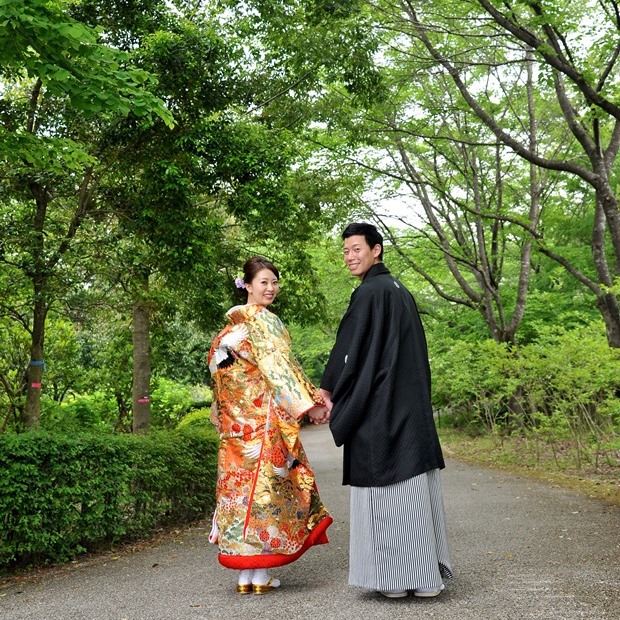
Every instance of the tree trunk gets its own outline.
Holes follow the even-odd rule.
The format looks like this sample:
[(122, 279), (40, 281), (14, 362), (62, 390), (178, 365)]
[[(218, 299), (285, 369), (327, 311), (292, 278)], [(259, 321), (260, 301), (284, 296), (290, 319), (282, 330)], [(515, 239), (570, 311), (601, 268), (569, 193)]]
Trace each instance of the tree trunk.
[(22, 421), (26, 429), (38, 429), (40, 424), (41, 400), (41, 396), (43, 373), (44, 368), (43, 361), (45, 323), (47, 311), (46, 304), (38, 294), (35, 303), (33, 325), (31, 348), (31, 359), (28, 367), (27, 374), (28, 380), (26, 398)]
[[(145, 299), (136, 296), (133, 306), (133, 324), (132, 328), (133, 350), (133, 382), (132, 393), (133, 433), (147, 433), (150, 429), (151, 423), (150, 390), (151, 366), (150, 359), (150, 336), (149, 332), (150, 314), (148, 303)], [(144, 291), (148, 290), (148, 275), (143, 283)]]
[(44, 260), (45, 240), (44, 230), (49, 197), (46, 189), (36, 183), (31, 183), (30, 189), (35, 200), (36, 207), (33, 222), (34, 233), (31, 239), (33, 260), (33, 269), (29, 274), (32, 280), (33, 292), (33, 322), (31, 336), (31, 358), (26, 373), (27, 379), (25, 404), (22, 415), (22, 423), (26, 429), (38, 429), (40, 424), (41, 400), (42, 381), (44, 366), (43, 356), (46, 318), (48, 309), (46, 265)]
[(597, 305), (605, 322), (607, 339), (609, 346), (613, 348), (620, 348), (620, 308), (617, 297), (609, 293), (597, 298)]

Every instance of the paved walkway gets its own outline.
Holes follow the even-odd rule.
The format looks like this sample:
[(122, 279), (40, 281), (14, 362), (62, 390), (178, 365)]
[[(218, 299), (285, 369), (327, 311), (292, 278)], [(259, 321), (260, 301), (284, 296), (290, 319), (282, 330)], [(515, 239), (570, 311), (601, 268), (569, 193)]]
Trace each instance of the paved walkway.
[(303, 430), (303, 441), (318, 478), (320, 492), (335, 520), (329, 531), (331, 544), (311, 549), (300, 561), (273, 572), (283, 581), (280, 590), (263, 596), (240, 596), (234, 591), (235, 574), (217, 564), (216, 549), (207, 543), (208, 523), (203, 523), (133, 553), (106, 554), (47, 571), (22, 581), (0, 584), (0, 620), (179, 620), (228, 619), (391, 620), (410, 619), (473, 620), (620, 620), (620, 510), (572, 492), (501, 473), (450, 461), (443, 475), (445, 499), (455, 578), (438, 598), (386, 600), (376, 593), (351, 588), (347, 586), (349, 489), (340, 485), (341, 457), (326, 427), (311, 427)]

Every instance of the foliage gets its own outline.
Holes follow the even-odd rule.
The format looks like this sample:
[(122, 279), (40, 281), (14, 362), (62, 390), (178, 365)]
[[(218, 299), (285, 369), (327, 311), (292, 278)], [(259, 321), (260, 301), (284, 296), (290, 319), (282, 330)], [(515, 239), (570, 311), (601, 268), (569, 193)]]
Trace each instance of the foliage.
[(0, 262), (8, 267), (20, 294), (6, 308), (5, 313), (29, 334), (31, 363), (26, 365), (25, 380), (19, 386), (9, 385), (7, 392), (20, 390), (25, 402), (20, 410), (22, 424), (30, 429), (39, 426), (42, 375), (45, 347), (46, 320), (51, 311), (58, 310), (71, 293), (80, 289), (91, 270), (97, 242), (109, 233), (94, 225), (95, 221), (104, 226), (107, 218), (95, 217), (98, 186), (120, 156), (116, 145), (110, 138), (121, 126), (150, 126), (160, 122), (170, 130), (173, 125), (171, 112), (164, 101), (155, 94), (156, 80), (152, 74), (137, 65), (132, 55), (106, 43), (101, 32), (78, 21), (70, 15), (70, 3), (60, 0), (27, 0), (23, 2), (3, 0), (0, 33), (0, 163), (4, 163), (2, 191), (0, 195)]
[(120, 435), (99, 435), (32, 432), (19, 435), (5, 434), (0, 436), (0, 550), (0, 566), (5, 567), (16, 563), (29, 564), (67, 561), (77, 554), (115, 542), (147, 536), (159, 527), (187, 522), (201, 517), (213, 507), (217, 458), (217, 437), (208, 429), (187, 429), (171, 432), (155, 432), (147, 437)]
[[(104, 389), (89, 391), (83, 394), (70, 394), (61, 404), (44, 395), (42, 401), (41, 428), (50, 432), (69, 433), (78, 433), (83, 432), (107, 434), (119, 429), (119, 411), (115, 393)], [(191, 386), (163, 377), (159, 377), (154, 380), (154, 388), (151, 394), (154, 427), (160, 429), (181, 428), (180, 424), (187, 416), (188, 412), (196, 410), (205, 405), (210, 405), (212, 394), (207, 386)]]
[[(172, 116), (161, 100), (157, 99), (145, 86), (153, 83), (153, 76), (131, 65), (128, 54), (99, 43), (96, 31), (65, 14), (66, 3), (61, 0), (2, 0), (2, 26), (0, 30), (0, 75), (5, 83), (26, 77), (33, 81), (40, 80), (47, 98), (68, 98), (70, 106), (89, 114), (112, 109), (125, 116), (132, 112), (139, 116), (158, 115), (172, 126)], [(84, 164), (92, 162), (92, 157), (73, 140), (50, 136), (36, 136), (29, 132), (12, 131), (0, 123), (0, 161), (7, 161), (22, 167), (26, 163), (39, 169), (61, 173), (67, 170), (79, 170)]]
[(498, 429), (499, 416), (505, 415), (508, 404), (518, 385), (518, 373), (515, 368), (516, 360), (507, 344), (488, 339), (480, 342), (457, 341), (446, 350), (440, 352), (431, 347), (431, 365), (433, 373), (433, 401), (443, 414), (445, 412), (452, 416), (455, 424), (469, 426), (473, 431), (482, 428), (495, 433)]
[(590, 461), (598, 457), (601, 447), (616, 441), (620, 427), (620, 356), (616, 350), (610, 349), (597, 331), (595, 324), (568, 332), (549, 328), (540, 341), (529, 346), (522, 352), (521, 366), (524, 385), (524, 407), (531, 417), (528, 425), (533, 434), (552, 445), (559, 439), (570, 439), (574, 445), (574, 457), (580, 467), (582, 459)]
[(184, 428), (188, 426), (194, 428), (198, 427), (202, 428), (211, 426), (210, 417), (211, 412), (209, 408), (200, 407), (192, 410), (182, 417), (177, 426), (178, 429)]
[(42, 400), (41, 428), (50, 432), (57, 432), (63, 434), (89, 432), (111, 433), (114, 429), (118, 415), (117, 404), (113, 396), (100, 390), (81, 395), (70, 394), (61, 404), (44, 395)]
[[(312, 283), (314, 296), (321, 303), (321, 314), (312, 321), (293, 320), (287, 324), (292, 339), (292, 351), (301, 364), (311, 381), (318, 386), (320, 382), (323, 371), (335, 339), (337, 327), (347, 307), (351, 295), (359, 281), (351, 276), (345, 266), (342, 257), (341, 239), (330, 237), (314, 245), (309, 251), (311, 264), (315, 265), (316, 278)], [(285, 279), (283, 286), (283, 295), (286, 295), (287, 283)]]
[(0, 391), (0, 429), (13, 428), (21, 418), (20, 410), (23, 406), (22, 388), (25, 382), (24, 370), (29, 360), (27, 334), (21, 329), (8, 317), (0, 314), (0, 383), (2, 387)]
[(562, 328), (549, 327), (540, 334), (536, 341), (514, 348), (489, 340), (479, 343), (459, 341), (452, 344), (431, 341), (432, 365), (434, 380), (434, 401), (443, 416), (447, 415), (452, 424), (474, 433), (489, 432), (501, 442), (501, 436), (513, 433), (533, 437), (553, 447), (568, 440), (574, 447), (574, 458), (579, 467), (583, 461), (598, 460), (602, 450), (611, 450), (620, 433), (620, 409), (618, 398), (620, 391), (620, 357), (615, 349), (608, 347), (599, 321), (568, 331)]
[(207, 385), (210, 379), (206, 361), (211, 341), (210, 334), (199, 327), (197, 323), (190, 319), (186, 320), (178, 313), (169, 316), (167, 308), (163, 308), (152, 328), (152, 355), (153, 365), (159, 375), (187, 385)]
[[(258, 66), (274, 75), (274, 89), (285, 95), (271, 97), (260, 110), (273, 121), (304, 128), (307, 143), (323, 147), (312, 154), (326, 176), (345, 178), (352, 168), (365, 178), (359, 195), (386, 233), (395, 221), (409, 230), (402, 243), (403, 258), (432, 284), (436, 295), (481, 313), (494, 340), (516, 342), (531, 278), (541, 254), (556, 262), (588, 292), (583, 301), (604, 316), (610, 346), (620, 347), (620, 314), (613, 287), (620, 261), (616, 155), (618, 151), (620, 110), (617, 105), (618, 58), (615, 38), (617, 27), (613, 5), (586, 3), (567, 13), (564, 1), (501, 3), (478, 0), (470, 2), (316, 2), (250, 0), (236, 5), (234, 25), (248, 34), (249, 54)], [(426, 249), (426, 259), (411, 249), (411, 237)], [(444, 269), (427, 269), (441, 259)], [(350, 71), (353, 58), (359, 71)]]
[(186, 386), (181, 385), (163, 377), (159, 377), (154, 380), (154, 385), (151, 394), (153, 421), (154, 426), (158, 426), (168, 428), (173, 428), (177, 426), (179, 421), (191, 406), (194, 401), (191, 388)]

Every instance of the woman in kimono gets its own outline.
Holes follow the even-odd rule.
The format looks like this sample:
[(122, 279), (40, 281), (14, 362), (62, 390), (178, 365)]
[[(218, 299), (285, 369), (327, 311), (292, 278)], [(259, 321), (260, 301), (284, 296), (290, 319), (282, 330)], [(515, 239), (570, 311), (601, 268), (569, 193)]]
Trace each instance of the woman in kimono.
[(247, 304), (232, 307), (227, 313), (228, 325), (214, 338), (208, 357), (209, 368), (213, 379), (213, 401), (211, 419), (220, 434), (215, 512), (210, 540), (219, 545), (219, 561), (224, 567), (239, 570), (237, 589), (239, 593), (263, 594), (280, 585), (279, 580), (270, 576), (267, 570), (295, 561), (312, 545), (327, 543), (326, 529), (332, 521), (318, 494), (314, 477), (299, 438), (301, 420), (307, 415), (315, 424), (326, 420), (326, 407), (317, 389), (310, 383), (291, 353), (289, 335), (281, 320), (266, 308), (274, 301), (279, 290), (279, 272), (273, 264), (259, 256), (245, 262), (243, 280), (237, 278), (236, 285), (247, 292)]

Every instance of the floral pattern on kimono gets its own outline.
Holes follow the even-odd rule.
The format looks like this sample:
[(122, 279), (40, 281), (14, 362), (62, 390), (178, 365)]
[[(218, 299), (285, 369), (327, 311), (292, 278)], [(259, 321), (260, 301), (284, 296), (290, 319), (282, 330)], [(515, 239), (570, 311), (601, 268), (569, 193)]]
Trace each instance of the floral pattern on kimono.
[(219, 544), (219, 563), (230, 568), (265, 568), (286, 564), (300, 557), (311, 545), (327, 543), (326, 529), (332, 521), (318, 494), (314, 476), (299, 438), (301, 420), (307, 411), (323, 402), (317, 389), (312, 385), (291, 353), (289, 335), (281, 320), (263, 306), (251, 304), (232, 308), (227, 314), (229, 323), (214, 339), (208, 358), (220, 423), (220, 440), (214, 528), (210, 539)]

